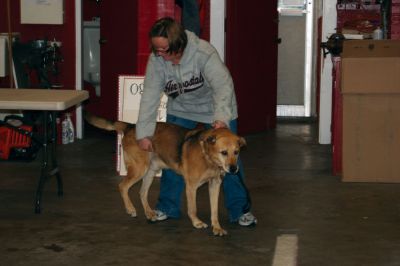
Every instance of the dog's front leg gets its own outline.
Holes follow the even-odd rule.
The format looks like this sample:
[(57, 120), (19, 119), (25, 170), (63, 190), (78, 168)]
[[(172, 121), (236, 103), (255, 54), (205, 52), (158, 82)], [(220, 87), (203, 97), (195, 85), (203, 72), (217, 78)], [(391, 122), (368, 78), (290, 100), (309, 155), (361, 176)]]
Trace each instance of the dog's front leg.
[(188, 181), (186, 184), (186, 190), (188, 209), (188, 215), (190, 218), (194, 227), (198, 229), (206, 228), (209, 226), (208, 225), (200, 220), (197, 216), (196, 195), (197, 190), (198, 186), (197, 184), (192, 184)]
[(217, 236), (220, 236), (227, 235), (227, 231), (226, 231), (220, 226), (218, 216), (218, 204), (219, 194), (221, 182), (222, 182), (220, 177), (219, 176), (215, 178), (214, 178), (209, 181), (209, 191), (211, 210), (211, 222), (213, 230), (213, 234)]

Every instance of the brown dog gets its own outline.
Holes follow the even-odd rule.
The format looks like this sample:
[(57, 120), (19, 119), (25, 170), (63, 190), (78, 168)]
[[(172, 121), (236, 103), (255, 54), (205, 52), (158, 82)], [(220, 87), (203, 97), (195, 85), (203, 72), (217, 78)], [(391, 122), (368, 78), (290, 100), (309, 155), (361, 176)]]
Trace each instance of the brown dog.
[(147, 152), (140, 149), (137, 145), (134, 126), (123, 122), (111, 122), (101, 118), (86, 114), (85, 119), (91, 124), (97, 127), (124, 133), (122, 143), (127, 174), (119, 185), (120, 191), (127, 213), (136, 218), (136, 211), (128, 195), (129, 189), (139, 180), (143, 179), (140, 191), (140, 196), (147, 219), (155, 221), (156, 217), (155, 213), (148, 204), (148, 191), (155, 175), (160, 169), (168, 168), (183, 176), (185, 181), (188, 209), (188, 214), (195, 228), (205, 228), (209, 226), (197, 217), (196, 198), (196, 191), (203, 184), (208, 182), (211, 207), (211, 222), (213, 229), (213, 234), (221, 236), (228, 233), (219, 225), (218, 214), (218, 202), (221, 180), (225, 173), (236, 173), (238, 169), (238, 158), (241, 147), (246, 144), (244, 139), (236, 135), (227, 128), (202, 130), (188, 130), (172, 124), (164, 123), (158, 123), (152, 140), (153, 152)]

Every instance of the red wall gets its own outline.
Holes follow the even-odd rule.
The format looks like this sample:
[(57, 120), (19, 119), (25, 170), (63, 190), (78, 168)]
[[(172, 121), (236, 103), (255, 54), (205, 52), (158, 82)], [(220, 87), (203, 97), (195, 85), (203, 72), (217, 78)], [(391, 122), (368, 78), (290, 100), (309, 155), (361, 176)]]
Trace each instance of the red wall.
[(260, 0), (252, 1), (251, 6), (247, 1), (228, 0), (226, 8), (226, 59), (227, 65), (233, 77), (238, 104), (239, 117), (238, 120), (238, 130), (239, 134), (246, 134), (259, 132), (276, 127), (277, 85), (277, 55), (278, 48), (277, 44), (278, 30), (278, 25), (277, 0)]
[[(101, 16), (101, 36), (108, 41), (101, 49), (101, 97), (95, 97), (93, 93), (85, 107), (89, 111), (99, 116), (114, 120), (117, 118), (117, 111), (118, 93), (116, 85), (120, 74), (125, 74), (144, 75), (150, 50), (148, 33), (154, 22), (159, 18), (165, 16), (170, 16), (180, 19), (180, 8), (175, 5), (175, 0), (119, 0), (118, 5), (110, 1), (103, 1), (99, 4), (92, 0), (83, 0), (83, 16), (84, 20), (90, 20), (96, 16)], [(201, 2), (202, 10), (202, 37), (208, 39), (209, 33), (209, 0), (197, 0)], [(87, 83), (86, 85), (87, 89), (94, 92)]]
[[(64, 1), (64, 25), (44, 25), (22, 24), (20, 22), (20, 0), (10, 0), (11, 6), (10, 10), (11, 18), (11, 31), (20, 33), (21, 41), (24, 42), (39, 39), (46, 39), (51, 40), (55, 39), (62, 42), (62, 45), (60, 50), (63, 58), (63, 62), (59, 63), (60, 74), (58, 78), (58, 82), (64, 85), (64, 89), (75, 89), (75, 67), (76, 63), (75, 58), (75, 1), (69, 0)], [(0, 0), (0, 32), (8, 32), (7, 11), (7, 0)], [(8, 82), (0, 78), (0, 84), (2, 87), (9, 86)]]
[(100, 7), (100, 3), (95, 2), (97, 1), (89, 0), (82, 0), (82, 16), (84, 21), (89, 21), (93, 19), (93, 17), (100, 17), (100, 12), (101, 14)]
[[(93, 109), (100, 110), (104, 110), (107, 114), (113, 111), (116, 112), (116, 104), (117, 94), (115, 90), (115, 84), (117, 84), (117, 74), (125, 74), (129, 73), (140, 74), (144, 73), (148, 55), (150, 53), (147, 35), (148, 31), (153, 22), (158, 18), (166, 15), (179, 17), (179, 8), (175, 7), (174, 0), (138, 0), (136, 8), (128, 8), (127, 12), (132, 13), (133, 17), (137, 11), (141, 15), (130, 19), (138, 19), (129, 29), (134, 35), (134, 45), (130, 45), (126, 51), (130, 51), (135, 52), (134, 56), (125, 52), (124, 58), (128, 57), (132, 59), (131, 64), (125, 67), (120, 63), (127, 60), (116, 60), (116, 57), (110, 56), (114, 59), (112, 63), (119, 65), (112, 70), (119, 72), (114, 75), (112, 71), (107, 73), (107, 76), (102, 74), (102, 93), (104, 91), (104, 99), (90, 102), (86, 106), (92, 105)], [(63, 42), (60, 50), (64, 61), (59, 64), (60, 73), (58, 77), (57, 83), (63, 84), (65, 89), (75, 89), (75, 68), (76, 64), (75, 57), (75, 1), (71, 0), (64, 0), (65, 16), (63, 25), (42, 25), (20, 24), (20, 0), (10, 0), (11, 4), (11, 27), (13, 32), (19, 32), (21, 37), (22, 42), (39, 39), (55, 40)], [(113, 5), (114, 10), (120, 8), (114, 2), (108, 1), (104, 1), (98, 5), (96, 1), (90, 0), (82, 0), (83, 16), (83, 20), (90, 20), (96, 16), (101, 16), (102, 9), (108, 16), (113, 13), (111, 9), (103, 9), (109, 5)], [(198, 0), (200, 7), (202, 38), (209, 39), (209, 0)], [(7, 19), (7, 0), (0, 0), (0, 32), (7, 32), (8, 28)], [(113, 27), (112, 31), (114, 35), (124, 36), (127, 27)], [(0, 78), (0, 87), (9, 87), (9, 82), (7, 78)], [(31, 75), (33, 86), (35, 81), (35, 75)], [(107, 83), (106, 78), (113, 79)], [(111, 46), (111, 37), (108, 46)], [(102, 56), (103, 60), (108, 57)], [(129, 7), (133, 6), (130, 2)], [(136, 32), (133, 28), (137, 27)]]

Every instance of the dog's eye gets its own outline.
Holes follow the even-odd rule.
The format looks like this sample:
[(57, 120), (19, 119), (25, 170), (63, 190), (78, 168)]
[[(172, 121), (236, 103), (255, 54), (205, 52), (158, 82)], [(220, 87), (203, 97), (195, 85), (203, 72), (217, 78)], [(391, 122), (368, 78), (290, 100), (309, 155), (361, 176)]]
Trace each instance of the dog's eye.
[(229, 153), (225, 150), (220, 152), (222, 153), (221, 154), (225, 156), (229, 155), (227, 154)]
[(239, 153), (238, 149), (237, 151), (236, 149), (234, 152), (235, 155), (238, 155)]

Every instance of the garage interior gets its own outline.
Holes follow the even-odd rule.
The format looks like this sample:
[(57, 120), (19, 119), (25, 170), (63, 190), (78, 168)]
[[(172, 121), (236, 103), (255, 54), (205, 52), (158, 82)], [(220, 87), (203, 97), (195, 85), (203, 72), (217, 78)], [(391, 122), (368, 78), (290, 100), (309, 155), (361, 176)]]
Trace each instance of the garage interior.
[[(57, 154), (64, 190), (64, 196), (57, 196), (57, 179), (51, 178), (45, 182), (40, 214), (35, 213), (35, 195), (41, 164), (41, 152), (32, 160), (0, 160), (0, 265), (228, 265), (345, 265), (384, 266), (400, 265), (400, 180), (392, 170), (398, 168), (395, 158), (388, 162), (391, 181), (343, 180), (343, 171), (350, 168), (352, 161), (346, 161), (346, 169), (342, 169), (341, 144), (341, 118), (340, 86), (331, 85), (341, 71), (337, 66), (340, 56), (331, 61), (330, 53), (322, 64), (330, 77), (329, 84), (329, 115), (323, 112), (327, 107), (323, 84), (319, 91), (313, 83), (311, 117), (298, 116), (297, 110), (304, 114), (303, 86), (295, 87), (296, 99), (286, 97), (289, 91), (278, 91), (278, 104), (291, 112), (295, 110), (295, 115), (276, 117), (276, 126), (256, 133), (245, 133), (247, 145), (240, 154), (245, 170), (245, 182), (251, 195), (252, 211), (259, 221), (256, 226), (244, 227), (229, 222), (222, 195), (219, 202), (220, 225), (229, 232), (225, 237), (214, 237), (211, 229), (195, 229), (186, 214), (186, 200), (183, 194), (182, 218), (153, 223), (146, 220), (139, 198), (139, 183), (131, 189), (130, 195), (138, 211), (138, 218), (126, 215), (118, 189), (121, 178), (116, 171), (117, 146), (115, 133), (103, 131), (82, 122), (84, 136), (67, 145), (57, 145)], [(389, 30), (383, 38), (400, 40), (400, 4), (399, 0), (383, 1), (337, 1), (349, 8), (355, 2), (368, 5), (372, 2), (390, 3), (391, 20), (385, 22)], [(208, 189), (205, 184), (199, 190), (197, 198), (198, 214), (202, 220), (209, 223), (210, 208)], [(398, 115), (394, 114), (399, 102), (395, 100), (393, 106), (380, 104), (390, 111), (390, 116), (381, 116), (391, 130), (388, 139), (398, 141)], [(304, 84), (303, 69), (295, 69), (297, 79), (280, 83), (284, 87)], [(160, 182), (156, 177), (149, 193), (150, 202), (153, 207), (157, 200)], [(72, 71), (64, 71), (60, 77), (64, 84), (73, 87)], [(321, 141), (321, 129), (327, 118), (332, 123), (328, 125), (328, 141)], [(286, 23), (305, 23), (304, 17), (287, 16)], [(353, 16), (341, 9), (338, 24)], [(392, 91), (388, 94), (392, 100), (399, 96)], [(0, 87), (8, 86), (7, 82), (0, 78)], [(368, 126), (379, 125), (367, 119)], [(327, 36), (323, 32), (322, 41), (327, 41)], [(89, 1), (96, 7), (99, 1)], [(391, 146), (389, 150), (396, 150), (396, 146)], [(297, 43), (303, 50), (303, 43)], [(108, 108), (100, 110), (108, 113)], [(317, 67), (314, 60), (313, 70)]]

